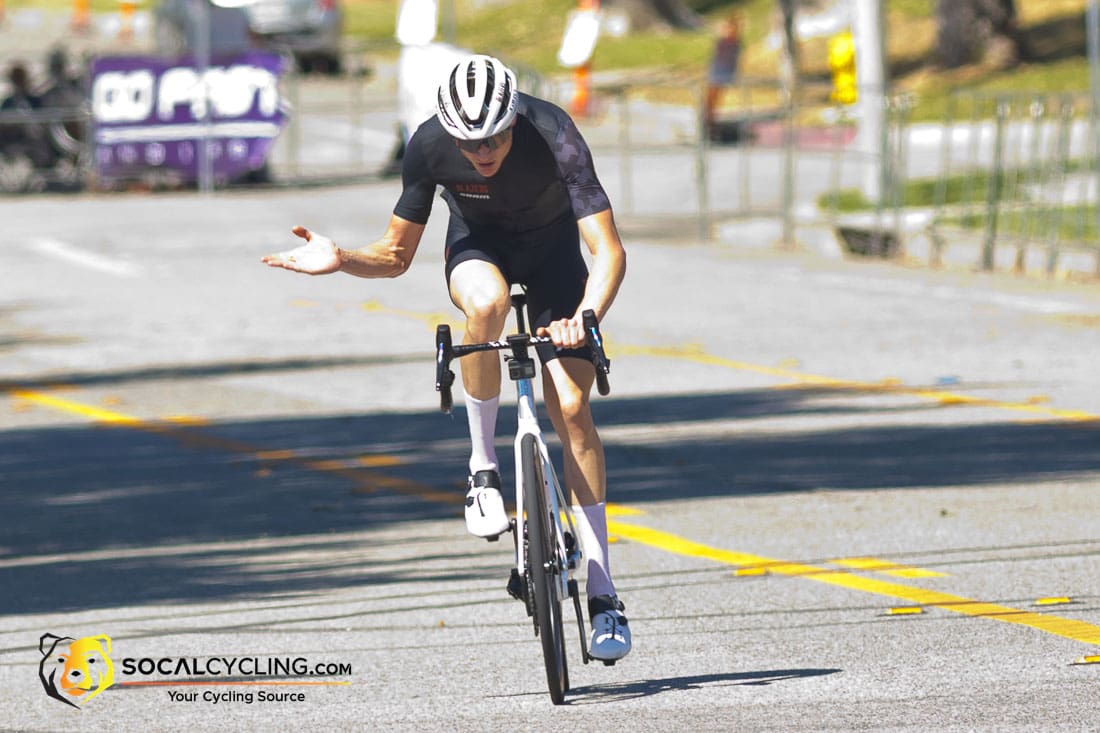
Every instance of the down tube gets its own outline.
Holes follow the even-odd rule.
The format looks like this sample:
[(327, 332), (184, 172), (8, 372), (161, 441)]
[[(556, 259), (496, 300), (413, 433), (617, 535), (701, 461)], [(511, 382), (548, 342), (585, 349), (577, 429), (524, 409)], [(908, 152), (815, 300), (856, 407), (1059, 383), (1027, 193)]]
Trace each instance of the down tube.
[[(516, 512), (517, 530), (522, 533), (524, 524), (526, 499), (523, 489), (524, 480), (521, 453), (521, 441), (525, 434), (532, 433), (541, 439), (540, 433), (534, 408), (534, 397), (531, 379), (521, 379), (516, 382), (518, 395), (518, 426), (514, 444), (514, 454), (516, 482)], [(520, 533), (520, 541), (516, 543), (516, 567), (522, 577), (526, 571), (526, 567), (523, 546), (523, 537)]]

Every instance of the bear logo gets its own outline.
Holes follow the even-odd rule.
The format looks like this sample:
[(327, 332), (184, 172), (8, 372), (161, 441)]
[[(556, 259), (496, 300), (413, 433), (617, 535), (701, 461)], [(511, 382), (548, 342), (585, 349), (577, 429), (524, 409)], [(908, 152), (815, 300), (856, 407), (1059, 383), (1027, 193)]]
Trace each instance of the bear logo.
[(111, 649), (111, 639), (105, 635), (76, 639), (45, 633), (40, 638), (40, 651), (42, 655), (39, 667), (39, 676), (47, 695), (78, 709), (114, 683), (114, 665), (109, 656)]

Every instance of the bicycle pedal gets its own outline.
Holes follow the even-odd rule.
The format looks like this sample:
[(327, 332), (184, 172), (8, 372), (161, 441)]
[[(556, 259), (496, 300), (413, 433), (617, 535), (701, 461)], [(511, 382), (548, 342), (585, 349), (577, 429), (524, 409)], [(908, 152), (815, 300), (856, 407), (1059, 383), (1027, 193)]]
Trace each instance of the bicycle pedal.
[(526, 585), (523, 581), (516, 568), (512, 568), (510, 574), (506, 589), (510, 596), (517, 600), (526, 602)]

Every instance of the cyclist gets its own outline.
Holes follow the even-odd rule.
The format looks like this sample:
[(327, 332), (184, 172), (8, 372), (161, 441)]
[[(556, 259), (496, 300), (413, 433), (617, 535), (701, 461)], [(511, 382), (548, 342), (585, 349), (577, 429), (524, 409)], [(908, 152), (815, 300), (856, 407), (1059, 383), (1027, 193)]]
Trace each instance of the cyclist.
[[(630, 631), (609, 572), (605, 502), (606, 487), (604, 451), (592, 419), (589, 398), (595, 372), (585, 340), (581, 313), (590, 307), (602, 319), (612, 303), (625, 273), (625, 255), (608, 198), (596, 175), (588, 147), (570, 117), (555, 104), (518, 92), (514, 73), (496, 58), (476, 54), (456, 64), (437, 91), (437, 111), (411, 136), (402, 164), (402, 191), (383, 236), (375, 242), (352, 250), (338, 248), (330, 239), (300, 226), (292, 232), (307, 241), (296, 248), (262, 258), (269, 265), (314, 275), (341, 271), (361, 277), (395, 277), (407, 271), (417, 250), (439, 185), (450, 214), (445, 250), (445, 273), (451, 299), (465, 316), (465, 343), (499, 340), (509, 313), (511, 284), (525, 285), (532, 324), (554, 342), (537, 348), (543, 367), (544, 402), (563, 447), (566, 486), (570, 487), (582, 552), (588, 558), (586, 587), (592, 628), (591, 655), (606, 662), (624, 657), (631, 649)], [(500, 359), (493, 352), (465, 356), (461, 370), (472, 445), (465, 514), (470, 533), (491, 539), (508, 530), (494, 441), (501, 383)], [(592, 270), (590, 274), (579, 246), (582, 237), (591, 254)]]

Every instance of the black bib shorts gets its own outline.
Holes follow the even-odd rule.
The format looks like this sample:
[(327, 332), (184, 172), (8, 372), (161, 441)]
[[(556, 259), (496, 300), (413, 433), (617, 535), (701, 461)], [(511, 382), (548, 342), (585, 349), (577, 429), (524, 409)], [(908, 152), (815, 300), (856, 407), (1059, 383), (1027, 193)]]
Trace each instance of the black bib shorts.
[[(531, 330), (546, 326), (552, 321), (573, 317), (583, 298), (588, 275), (588, 268), (581, 253), (579, 232), (576, 221), (569, 215), (541, 230), (516, 234), (473, 229), (461, 218), (452, 212), (446, 239), (446, 277), (449, 285), (452, 272), (457, 265), (468, 260), (484, 261), (495, 265), (509, 285), (522, 285), (526, 292)], [(542, 363), (558, 357), (572, 357), (590, 360), (591, 354), (587, 346), (576, 349), (556, 349), (551, 345), (539, 345), (536, 350)]]

